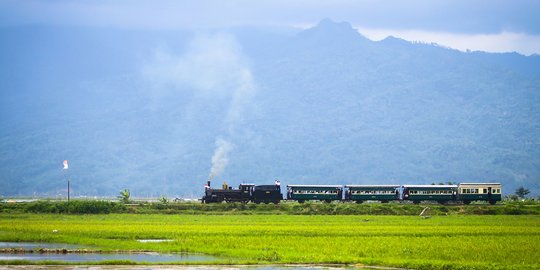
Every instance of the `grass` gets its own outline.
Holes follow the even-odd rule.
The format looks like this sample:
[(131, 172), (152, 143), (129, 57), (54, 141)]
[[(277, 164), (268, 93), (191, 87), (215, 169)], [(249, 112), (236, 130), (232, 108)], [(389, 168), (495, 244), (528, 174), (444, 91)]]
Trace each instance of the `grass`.
[[(146, 215), (120, 214), (96, 215), (12, 214), (2, 213), (0, 217), (0, 241), (39, 241), (89, 245), (101, 250), (149, 250), (163, 252), (197, 252), (219, 256), (223, 258), (212, 263), (240, 264), (297, 263), (327, 263), (381, 265), (421, 269), (540, 269), (540, 215), (517, 216), (498, 215), (492, 216), (458, 215), (440, 216), (424, 219), (415, 216), (291, 215)], [(135, 239), (146, 239), (167, 238), (175, 241), (160, 243), (139, 243)]]
[[(359, 204), (351, 203), (330, 203), (310, 202), (303, 204), (292, 202), (284, 202), (278, 205), (230, 203), (216, 204), (186, 203), (151, 203), (143, 202), (127, 205), (121, 203), (105, 201), (86, 200), (58, 201), (40, 200), (35, 202), (23, 203), (0, 203), (0, 213), (51, 213), (74, 214), (97, 214), (120, 213), (153, 214), (216, 214), (220, 215), (229, 214), (235, 215), (270, 214), (311, 215), (418, 215), (427, 205), (415, 205), (408, 203), (390, 203), (386, 204), (376, 203)], [(535, 201), (528, 202), (507, 202), (494, 205), (483, 204), (461, 205), (452, 204), (448, 205), (430, 205), (430, 215), (533, 215), (540, 215), (540, 203)]]

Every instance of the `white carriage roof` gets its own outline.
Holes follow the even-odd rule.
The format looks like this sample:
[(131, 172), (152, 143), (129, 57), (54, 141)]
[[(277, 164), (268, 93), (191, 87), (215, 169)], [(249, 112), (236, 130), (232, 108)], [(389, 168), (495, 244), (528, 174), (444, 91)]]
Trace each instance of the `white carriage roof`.
[(404, 187), (421, 188), (456, 188), (459, 186), (455, 185), (404, 185)]
[(398, 187), (401, 185), (345, 185), (345, 187), (367, 187), (365, 188), (372, 187)]
[(461, 183), (458, 185), (502, 185), (499, 183)]
[(287, 185), (287, 187), (313, 187), (330, 188), (339, 188), (344, 187), (341, 185)]

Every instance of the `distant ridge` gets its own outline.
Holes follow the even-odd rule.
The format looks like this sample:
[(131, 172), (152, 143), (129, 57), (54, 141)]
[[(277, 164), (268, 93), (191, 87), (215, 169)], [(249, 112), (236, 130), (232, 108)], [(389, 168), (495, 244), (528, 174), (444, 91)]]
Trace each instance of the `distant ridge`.
[[(0, 196), (12, 195), (61, 197), (66, 191), (65, 175), (61, 169), (63, 160), (69, 159), (72, 195), (115, 195), (126, 187), (134, 197), (200, 197), (211, 167), (211, 161), (218, 139), (228, 140), (232, 146), (224, 173), (215, 178), (214, 185), (226, 182), (232, 187), (244, 182), (263, 184), (279, 179), (282, 184), (430, 184), (434, 182), (502, 182), (505, 195), (522, 185), (531, 190), (532, 197), (540, 194), (540, 56), (525, 56), (513, 53), (462, 52), (428, 44), (418, 44), (391, 37), (378, 42), (365, 38), (346, 22), (336, 23), (326, 18), (312, 28), (297, 33), (268, 31), (261, 29), (211, 31), (202, 33), (163, 31), (159, 32), (79, 27), (42, 26), (2, 28), (0, 49)], [(253, 91), (243, 100), (243, 91), (233, 91), (247, 78), (252, 80)], [(234, 128), (226, 122), (232, 104), (241, 104)]]

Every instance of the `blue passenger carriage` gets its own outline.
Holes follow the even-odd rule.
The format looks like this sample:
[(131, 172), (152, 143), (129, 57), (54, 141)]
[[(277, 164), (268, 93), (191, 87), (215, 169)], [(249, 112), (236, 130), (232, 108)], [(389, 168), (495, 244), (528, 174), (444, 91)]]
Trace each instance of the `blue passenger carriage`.
[(339, 185), (287, 185), (287, 200), (295, 200), (301, 203), (312, 200), (317, 200), (321, 201), (330, 202), (335, 200), (342, 201), (342, 194), (343, 186)]
[(346, 185), (346, 190), (347, 189), (345, 197), (346, 200), (354, 201), (357, 203), (361, 203), (365, 201), (372, 200), (379, 201), (385, 203), (394, 200), (399, 200), (399, 185)]
[(457, 197), (457, 193), (458, 187), (457, 185), (403, 185), (403, 201), (411, 201), (416, 204), (420, 203), (422, 201), (434, 201), (438, 202), (442, 204), (452, 201), (456, 201)]

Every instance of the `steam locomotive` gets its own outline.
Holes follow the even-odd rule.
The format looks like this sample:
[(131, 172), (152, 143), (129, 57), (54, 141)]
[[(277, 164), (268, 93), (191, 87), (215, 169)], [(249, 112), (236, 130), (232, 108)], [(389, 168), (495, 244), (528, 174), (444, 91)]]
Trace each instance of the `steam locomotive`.
[[(286, 199), (303, 203), (307, 201), (322, 201), (326, 202), (339, 201), (349, 201), (359, 203), (367, 201), (378, 201), (385, 203), (392, 201), (410, 202), (417, 204), (423, 201), (433, 201), (443, 204), (451, 202), (469, 204), (473, 201), (484, 201), (494, 204), (502, 199), (502, 187), (500, 183), (461, 183), (457, 185), (340, 185), (287, 185)], [(224, 185), (222, 189), (210, 189), (210, 181), (205, 188), (205, 194), (202, 199), (203, 203), (233, 202), (278, 203), (282, 200), (282, 196), (279, 181), (272, 185), (241, 184), (237, 190)]]
[(279, 181), (278, 181), (273, 185), (240, 184), (237, 190), (224, 183), (221, 189), (214, 189), (210, 187), (210, 182), (209, 180), (205, 186), (205, 194), (202, 199), (203, 204), (204, 203), (239, 202), (248, 203), (246, 202), (263, 203), (273, 203), (277, 204), (281, 201), (283, 197), (280, 186)]

